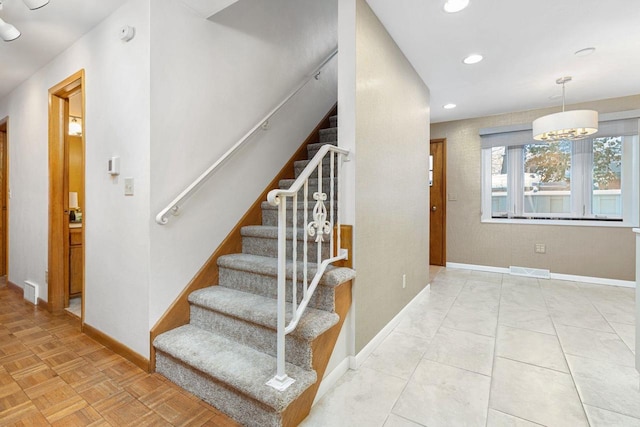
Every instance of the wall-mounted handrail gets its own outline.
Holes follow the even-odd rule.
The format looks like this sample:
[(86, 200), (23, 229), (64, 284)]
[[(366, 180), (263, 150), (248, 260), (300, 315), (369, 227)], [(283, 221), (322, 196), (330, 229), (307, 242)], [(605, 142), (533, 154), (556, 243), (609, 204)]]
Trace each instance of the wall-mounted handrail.
[(215, 162), (174, 199), (163, 209), (156, 215), (155, 221), (160, 225), (164, 225), (168, 223), (169, 218), (168, 214), (177, 215), (181, 205), (188, 198), (204, 184), (220, 166), (226, 162), (231, 156), (249, 140), (249, 138), (267, 123), (271, 118), (276, 113), (310, 81), (313, 79), (318, 79), (322, 69), (338, 54), (338, 49), (336, 48), (309, 74), (276, 106), (260, 120), (238, 141)]
[[(335, 216), (337, 204), (340, 198), (340, 173), (336, 169), (336, 163), (340, 167), (344, 161), (348, 161), (349, 151), (333, 145), (327, 144), (321, 147), (289, 189), (276, 189), (269, 192), (267, 199), (270, 204), (278, 207), (278, 243), (277, 310), (276, 374), (266, 384), (280, 391), (286, 390), (295, 380), (286, 374), (285, 365), (285, 343), (286, 335), (292, 332), (296, 327), (308, 305), (320, 280), (329, 264), (348, 257), (347, 251), (341, 248), (341, 231), (339, 210)], [(292, 214), (291, 229), (292, 238), (291, 243), (291, 317), (287, 325), (286, 321), (287, 305), (286, 299), (287, 265), (287, 200), (291, 201)], [(303, 222), (302, 263), (302, 297), (299, 304), (297, 298), (298, 279), (298, 197), (302, 197)], [(308, 252), (309, 237), (314, 238), (316, 252), (315, 273), (310, 282), (308, 276), (309, 257)], [(329, 164), (328, 190), (323, 188), (323, 177), (324, 159), (328, 156)], [(309, 199), (310, 194), (314, 199), (312, 217), (308, 223)], [(310, 192), (310, 177), (316, 172), (316, 187)], [(329, 237), (328, 243), (324, 237)]]

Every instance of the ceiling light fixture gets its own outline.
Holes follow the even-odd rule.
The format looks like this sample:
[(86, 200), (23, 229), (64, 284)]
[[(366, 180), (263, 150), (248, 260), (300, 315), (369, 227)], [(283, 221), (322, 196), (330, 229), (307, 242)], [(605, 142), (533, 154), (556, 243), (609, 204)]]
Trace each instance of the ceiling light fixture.
[(452, 13), (458, 12), (466, 8), (469, 4), (469, 0), (447, 0), (444, 5), (444, 8), (445, 12)]
[(5, 42), (9, 42), (14, 40), (18, 38), (21, 34), (19, 30), (14, 26), (4, 21), (0, 18), (0, 36)]
[(564, 140), (577, 140), (582, 139), (597, 132), (598, 128), (598, 112), (591, 110), (579, 110), (565, 111), (565, 83), (571, 81), (572, 77), (568, 76), (556, 79), (556, 84), (562, 84), (562, 112), (544, 116), (534, 120), (532, 125), (533, 131), (533, 139), (538, 141), (553, 142)]
[(575, 52), (574, 51), (574, 55), (580, 57), (584, 57), (590, 55), (595, 52), (596, 49), (593, 47), (586, 47), (588, 48), (581, 49)]
[[(0, 36), (5, 42), (9, 42), (17, 39), (21, 34), (19, 30), (14, 26), (6, 22), (0, 18)], [(23, 0), (24, 3), (29, 9), (33, 10), (38, 9), (48, 4), (50, 0)], [(3, 8), (3, 2), (4, 1), (0, 0), (0, 10), (4, 9)]]
[(443, 106), (444, 109), (452, 109), (456, 108), (457, 105), (452, 103), (448, 103)]
[(34, 10), (38, 9), (48, 4), (50, 0), (23, 0), (23, 1), (27, 6), (29, 9)]
[(463, 59), (463, 63), (467, 64), (469, 65), (478, 63), (482, 61), (483, 60), (483, 56), (479, 54), (472, 54)]

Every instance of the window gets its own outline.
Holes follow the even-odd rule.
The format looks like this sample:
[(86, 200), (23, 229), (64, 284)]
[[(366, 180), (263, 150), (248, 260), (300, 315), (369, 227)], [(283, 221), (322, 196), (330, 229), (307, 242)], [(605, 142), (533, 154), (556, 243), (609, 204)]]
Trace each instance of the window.
[[(483, 221), (515, 221), (545, 223), (569, 222), (581, 225), (607, 225), (638, 226), (638, 165), (639, 161), (638, 136), (638, 119), (612, 120), (604, 123), (601, 118), (600, 131), (590, 139), (544, 143), (533, 142), (530, 131), (523, 126), (505, 131), (490, 129), (481, 131), (483, 150)], [(632, 113), (637, 116), (640, 111), (617, 113)]]

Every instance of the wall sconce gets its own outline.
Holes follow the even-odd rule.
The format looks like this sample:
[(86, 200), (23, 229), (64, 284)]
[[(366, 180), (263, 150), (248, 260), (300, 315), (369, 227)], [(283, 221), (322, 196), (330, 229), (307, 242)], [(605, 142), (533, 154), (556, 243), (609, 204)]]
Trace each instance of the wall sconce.
[(82, 136), (82, 119), (78, 117), (70, 116), (68, 131), (68, 134), (72, 136)]

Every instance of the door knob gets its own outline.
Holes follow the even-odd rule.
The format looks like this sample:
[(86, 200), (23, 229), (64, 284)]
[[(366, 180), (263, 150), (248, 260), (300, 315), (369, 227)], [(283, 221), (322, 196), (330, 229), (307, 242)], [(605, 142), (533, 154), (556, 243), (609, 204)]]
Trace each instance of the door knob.
[(431, 209), (434, 213), (437, 209), (435, 205), (433, 205)]

